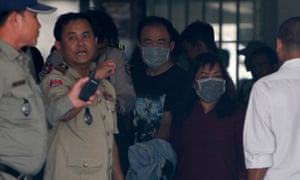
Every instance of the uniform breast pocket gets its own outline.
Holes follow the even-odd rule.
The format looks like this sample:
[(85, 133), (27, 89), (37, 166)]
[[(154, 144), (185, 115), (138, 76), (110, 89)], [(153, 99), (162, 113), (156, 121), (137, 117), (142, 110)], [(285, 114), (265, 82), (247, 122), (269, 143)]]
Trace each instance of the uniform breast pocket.
[(12, 95), (17, 98), (27, 98), (27, 99), (31, 97), (33, 94), (33, 92), (31, 88), (26, 84), (22, 85), (16, 87), (13, 87), (11, 91)]
[(13, 88), (1, 98), (0, 108), (0, 112), (3, 117), (7, 116), (7, 119), (12, 120), (23, 119), (30, 116), (32, 113), (32, 99), (34, 96), (32, 89), (26, 84), (23, 84)]
[(71, 152), (73, 153), (68, 153), (67, 158), (67, 162), (68, 170), (65, 172), (72, 172), (70, 173), (76, 176), (83, 176), (81, 175), (88, 176), (94, 176), (101, 172), (101, 169), (104, 169), (103, 166), (104, 163), (102, 158), (100, 156), (99, 158), (99, 153), (81, 153)]

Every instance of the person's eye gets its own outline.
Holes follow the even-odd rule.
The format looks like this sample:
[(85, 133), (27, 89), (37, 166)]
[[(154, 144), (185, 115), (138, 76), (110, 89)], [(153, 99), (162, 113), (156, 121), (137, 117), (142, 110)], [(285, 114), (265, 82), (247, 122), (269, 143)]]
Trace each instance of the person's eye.
[(71, 36), (73, 35), (67, 37), (68, 42), (69, 41), (74, 41), (75, 40), (75, 36)]
[(150, 46), (148, 45), (152, 45), (152, 41), (146, 40), (148, 41), (143, 41), (143, 45)]
[(168, 44), (167, 43), (165, 40), (162, 40), (158, 42), (158, 44), (163, 46)]
[(200, 76), (201, 79), (205, 79), (210, 77), (209, 76), (204, 74)]
[(83, 36), (84, 39), (89, 39), (91, 37), (89, 33), (84, 33)]

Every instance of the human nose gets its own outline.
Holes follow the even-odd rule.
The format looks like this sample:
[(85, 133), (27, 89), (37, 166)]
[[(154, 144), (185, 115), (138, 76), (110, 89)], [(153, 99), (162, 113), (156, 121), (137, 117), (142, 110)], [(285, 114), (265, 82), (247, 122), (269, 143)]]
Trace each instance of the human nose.
[(77, 45), (80, 46), (84, 45), (84, 39), (82, 38), (78, 38), (77, 41)]

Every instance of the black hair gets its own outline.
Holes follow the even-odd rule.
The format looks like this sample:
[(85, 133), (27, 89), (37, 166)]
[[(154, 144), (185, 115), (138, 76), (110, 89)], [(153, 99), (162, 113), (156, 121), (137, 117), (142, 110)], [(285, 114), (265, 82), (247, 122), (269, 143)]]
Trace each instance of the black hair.
[(210, 52), (217, 53), (218, 51), (215, 41), (214, 36), (214, 30), (212, 26), (208, 23), (200, 21), (195, 21), (186, 27), (183, 31), (180, 36), (182, 42), (186, 42), (191, 44), (194, 46), (199, 42), (203, 42), (207, 47)]
[(274, 50), (270, 47), (269, 47), (265, 46), (267, 47), (262, 47), (255, 50), (250, 54), (249, 58), (247, 58), (248, 60), (248, 68), (251, 69), (251, 63), (253, 59), (254, 58), (256, 57), (254, 56), (260, 55), (264, 55), (266, 56), (268, 61), (269, 61), (270, 65), (277, 65), (279, 63), (279, 59), (277, 54), (275, 50)]
[(7, 12), (9, 11), (4, 11), (0, 12), (0, 27), (3, 26), (6, 21), (8, 17), (11, 13), (13, 11)]
[(282, 23), (279, 29), (278, 36), (278, 37), (282, 42), (285, 46), (290, 47), (300, 47), (300, 17), (291, 17)]
[(176, 39), (176, 31), (171, 22), (168, 20), (162, 17), (154, 16), (148, 16), (141, 20), (139, 24), (138, 23), (137, 32), (137, 37), (140, 42), (141, 38), (141, 33), (144, 27), (147, 26), (164, 26), (167, 30), (169, 34), (170, 38), (170, 41), (175, 41)]
[(76, 13), (70, 12), (72, 13), (68, 13), (60, 15), (57, 20), (54, 27), (54, 34), (55, 40), (60, 41), (62, 40), (62, 33), (64, 26), (68, 25), (71, 21), (77, 20), (79, 19), (83, 19), (88, 21), (95, 36), (96, 36), (97, 28), (96, 28), (94, 20), (90, 17), (88, 16), (84, 13)]
[[(169, 34), (170, 41), (176, 42), (173, 50), (170, 55), (172, 56), (170, 57), (173, 62), (175, 62), (181, 53), (182, 49), (180, 45), (181, 43), (179, 42), (180, 40), (178, 31), (175, 29), (170, 21), (162, 17), (154, 16), (148, 16), (143, 19), (142, 19), (138, 25), (137, 30), (137, 37), (140, 42), (141, 38), (141, 33), (144, 27), (149, 26), (161, 26), (165, 27)], [(146, 65), (142, 60), (142, 55), (139, 48), (137, 47), (136, 47), (133, 52), (131, 56), (130, 62), (130, 66), (132, 74), (134, 74), (135, 70), (144, 70), (148, 67)]]
[(94, 21), (96, 24), (97, 29), (96, 36), (98, 37), (98, 41), (101, 42), (106, 38), (109, 40), (109, 46), (118, 47), (119, 43), (118, 30), (116, 25), (113, 20), (111, 16), (105, 12), (101, 10), (90, 10), (86, 11), (87, 15), (92, 17), (93, 19), (94, 17)]
[(12, 12), (22, 13), (26, 10), (23, 9), (22, 10), (18, 10), (6, 11), (0, 11), (0, 27), (3, 26), (9, 16)]
[(174, 120), (177, 125), (181, 126), (183, 122), (191, 112), (194, 104), (199, 102), (199, 98), (196, 94), (193, 85), (193, 83), (195, 80), (196, 73), (198, 72), (199, 68), (209, 65), (212, 69), (214, 65), (219, 64), (223, 77), (226, 82), (225, 87), (225, 91), (218, 101), (215, 107), (216, 112), (219, 119), (233, 114), (237, 108), (237, 96), (235, 87), (233, 82), (224, 64), (218, 55), (214, 53), (203, 53), (192, 59), (195, 63), (190, 72), (191, 73), (188, 77), (185, 84), (183, 92), (182, 101), (175, 110), (174, 115)]

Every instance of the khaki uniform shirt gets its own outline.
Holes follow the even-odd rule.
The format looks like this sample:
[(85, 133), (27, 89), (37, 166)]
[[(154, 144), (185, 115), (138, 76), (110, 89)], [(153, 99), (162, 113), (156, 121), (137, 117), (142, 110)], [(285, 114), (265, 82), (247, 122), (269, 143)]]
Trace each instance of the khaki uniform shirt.
[(112, 74), (109, 78), (109, 80), (115, 88), (116, 90), (117, 98), (119, 102), (120, 108), (117, 112), (123, 113), (130, 112), (133, 108), (135, 100), (135, 94), (133, 86), (129, 68), (127, 60), (124, 51), (117, 48), (107, 47), (105, 53), (99, 58), (99, 62), (109, 59), (111, 59), (115, 61), (117, 65), (117, 68), (114, 74)]
[[(105, 61), (103, 60), (111, 59), (115, 61), (117, 65), (117, 67), (115, 73), (110, 76), (109, 80), (114, 87), (116, 91), (117, 100), (118, 100), (120, 107), (119, 106), (118, 112), (122, 113), (126, 113), (130, 112), (133, 108), (135, 100), (135, 94), (133, 86), (129, 68), (127, 60), (124, 51), (117, 48), (107, 47), (106, 49), (105, 47), (105, 52), (98, 60), (98, 62)], [(52, 67), (54, 67), (64, 62), (60, 54), (55, 50), (50, 53), (50, 54), (47, 58), (45, 65), (42, 72), (40, 74), (40, 79), (44, 78), (45, 75), (51, 71)]]
[(60, 121), (70, 110), (72, 107), (66, 95), (72, 86), (81, 76), (76, 71), (69, 67), (68, 69), (58, 70), (54, 70), (47, 76), (43, 80), (41, 84), (42, 89), (45, 95), (45, 101), (47, 105), (47, 116), (49, 123), (53, 126), (49, 133), (49, 143), (44, 180), (74, 180), (78, 179), (101, 180), (111, 180), (112, 160), (113, 134), (118, 132), (116, 125), (115, 100), (115, 91), (111, 84), (106, 80), (101, 80), (99, 87), (101, 94), (97, 98), (92, 105), (88, 106), (93, 120), (92, 124), (88, 125), (84, 120), (85, 114), (85, 108), (71, 120), (67, 121)]
[[(6, 43), (0, 40), (0, 162), (9, 166), (17, 170), (21, 173), (30, 175), (37, 173), (40, 169), (45, 159), (47, 140), (47, 131), (45, 113), (43, 104), (39, 89), (31, 75), (28, 66), (29, 58), (23, 54), (18, 52)], [(23, 109), (27, 110), (28, 115)]]

